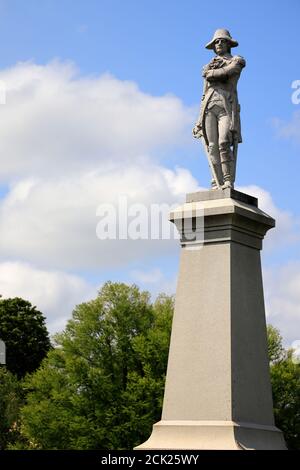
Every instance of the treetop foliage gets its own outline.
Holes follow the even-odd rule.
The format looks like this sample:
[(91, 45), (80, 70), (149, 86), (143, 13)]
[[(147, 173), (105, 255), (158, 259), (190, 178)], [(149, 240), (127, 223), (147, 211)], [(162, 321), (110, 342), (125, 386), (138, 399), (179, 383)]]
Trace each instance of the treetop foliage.
[(47, 329), (45, 325), (45, 318), (41, 312), (29, 302), (21, 298), (16, 297), (7, 299), (0, 298), (0, 338), (6, 343), (6, 363), (7, 369), (20, 378), (36, 370), (51, 347), (50, 341)]

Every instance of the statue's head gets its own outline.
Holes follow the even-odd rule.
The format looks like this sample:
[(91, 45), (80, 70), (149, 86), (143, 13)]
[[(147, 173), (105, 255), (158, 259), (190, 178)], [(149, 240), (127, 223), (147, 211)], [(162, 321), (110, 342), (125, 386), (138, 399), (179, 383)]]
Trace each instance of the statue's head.
[(214, 43), (214, 50), (216, 54), (221, 56), (232, 51), (231, 50), (230, 44), (228, 40), (223, 38), (218, 38), (220, 39), (216, 39)]
[(232, 38), (228, 30), (224, 29), (218, 29), (214, 34), (214, 36), (212, 40), (205, 46), (208, 49), (212, 49), (219, 55), (223, 55), (229, 52), (230, 53), (232, 47), (234, 47), (238, 46), (238, 42)]

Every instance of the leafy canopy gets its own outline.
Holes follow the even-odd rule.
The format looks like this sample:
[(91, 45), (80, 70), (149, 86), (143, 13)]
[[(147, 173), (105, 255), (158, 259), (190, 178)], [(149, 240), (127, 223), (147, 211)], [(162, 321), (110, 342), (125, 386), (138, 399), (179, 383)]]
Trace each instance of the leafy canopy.
[[(163, 295), (151, 304), (149, 293), (140, 291), (138, 287), (121, 284), (105, 283), (96, 299), (76, 307), (64, 332), (56, 337), (56, 348), (51, 350), (39, 369), (24, 381), (27, 403), (22, 409), (22, 440), (12, 448), (56, 449), (130, 449), (144, 441), (151, 433), (152, 425), (160, 419), (169, 346), (173, 308), (173, 298)], [(300, 449), (300, 365), (293, 362), (291, 351), (285, 351), (282, 345), (282, 339), (278, 330), (268, 326), (268, 340), (276, 424), (283, 432), (289, 448)]]
[(8, 445), (14, 443), (19, 436), (18, 430), (19, 410), (22, 400), (22, 388), (16, 377), (2, 366), (0, 369), (0, 450), (6, 449)]
[(149, 293), (140, 291), (137, 286), (129, 286), (119, 283), (105, 283), (96, 299), (76, 307), (64, 332), (56, 336), (56, 348), (51, 351), (39, 370), (26, 381), (27, 403), (22, 412), (23, 423), (22, 432), (27, 439), (31, 448), (48, 449), (129, 449), (147, 438), (151, 431), (152, 426), (160, 417), (173, 309), (173, 298), (161, 295), (153, 305)]
[(21, 298), (13, 298), (9, 299), (0, 299), (0, 338), (6, 343), (6, 363), (7, 369), (20, 378), (36, 370), (51, 347), (48, 333), (45, 324), (45, 318), (41, 312), (31, 305), (31, 303)]
[(300, 449), (300, 364), (293, 361), (293, 350), (285, 351), (282, 345), (282, 339), (278, 330), (272, 326), (268, 326), (268, 332), (269, 354), (271, 365), (270, 369), (273, 395), (275, 421), (278, 428), (282, 430), (289, 449)]

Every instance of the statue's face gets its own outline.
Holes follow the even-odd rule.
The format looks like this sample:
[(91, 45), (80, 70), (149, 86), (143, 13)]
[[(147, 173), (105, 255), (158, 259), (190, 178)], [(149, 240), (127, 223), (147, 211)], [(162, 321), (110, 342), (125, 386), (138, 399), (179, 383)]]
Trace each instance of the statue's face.
[(216, 54), (221, 56), (229, 52), (229, 44), (227, 40), (225, 39), (217, 39), (214, 44), (214, 46)]

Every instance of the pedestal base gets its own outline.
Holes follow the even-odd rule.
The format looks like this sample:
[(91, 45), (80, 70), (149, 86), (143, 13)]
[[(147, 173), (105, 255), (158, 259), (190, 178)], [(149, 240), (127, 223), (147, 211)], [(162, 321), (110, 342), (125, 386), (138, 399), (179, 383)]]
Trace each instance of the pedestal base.
[(251, 423), (238, 423), (231, 421), (160, 421), (153, 426), (153, 431), (149, 439), (134, 450), (237, 450), (286, 450), (285, 444), (281, 431), (274, 426), (269, 426), (255, 425)]

